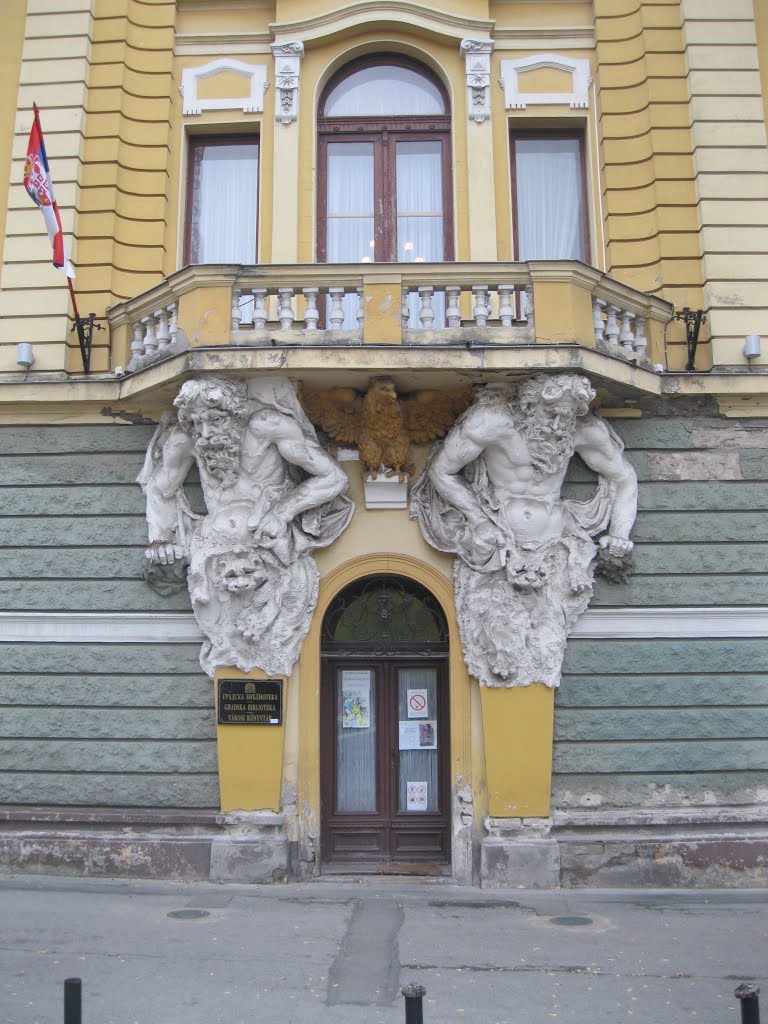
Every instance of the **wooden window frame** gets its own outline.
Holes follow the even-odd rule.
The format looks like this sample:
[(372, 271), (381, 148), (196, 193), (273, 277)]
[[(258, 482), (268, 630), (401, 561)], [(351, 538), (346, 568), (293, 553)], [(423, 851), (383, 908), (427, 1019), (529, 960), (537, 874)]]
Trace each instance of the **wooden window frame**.
[(191, 244), (192, 240), (194, 169), (195, 151), (203, 147), (212, 147), (237, 144), (253, 144), (257, 147), (258, 170), (256, 185), (256, 209), (254, 264), (258, 263), (260, 205), (260, 193), (261, 161), (262, 157), (260, 136), (256, 132), (246, 134), (212, 135), (198, 134), (188, 136), (187, 173), (185, 196), (185, 205), (183, 247), (184, 266), (190, 265)]
[(516, 141), (522, 140), (544, 139), (554, 141), (577, 141), (579, 146), (579, 165), (581, 176), (581, 215), (584, 244), (583, 262), (591, 266), (591, 238), (586, 166), (585, 137), (583, 130), (575, 128), (571, 130), (560, 125), (551, 129), (541, 128), (526, 130), (510, 126), (511, 199), (512, 203), (512, 217), (514, 240), (513, 259), (519, 262), (519, 230), (518, 217)]
[[(328, 144), (338, 140), (369, 142), (373, 145), (374, 175), (374, 198), (379, 201), (379, 211), (374, 210), (374, 263), (397, 262), (396, 143), (408, 141), (431, 141), (441, 143), (443, 222), (443, 262), (454, 261), (454, 234), (451, 123), (451, 113), (439, 115), (415, 115), (327, 117), (321, 112), (318, 117), (317, 234), (316, 257), (319, 263), (327, 263), (327, 228)], [(319, 111), (323, 111), (329, 95), (343, 79), (364, 68), (388, 65), (408, 68), (424, 76), (434, 83), (441, 93), (445, 109), (450, 112), (449, 98), (441, 81), (424, 66), (399, 55), (385, 53), (368, 56), (347, 65), (331, 78), (323, 90), (318, 107)], [(385, 182), (389, 192), (384, 192)]]

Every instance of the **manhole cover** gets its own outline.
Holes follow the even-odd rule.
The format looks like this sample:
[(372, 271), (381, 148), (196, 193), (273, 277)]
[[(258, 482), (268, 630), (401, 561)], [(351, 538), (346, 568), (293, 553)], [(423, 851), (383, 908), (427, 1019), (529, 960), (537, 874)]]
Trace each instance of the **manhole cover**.
[(559, 916), (550, 918), (551, 923), (564, 926), (584, 926), (594, 923), (592, 918), (580, 916)]
[(194, 909), (184, 909), (167, 913), (167, 917), (177, 919), (197, 919), (209, 916), (209, 912), (204, 910)]

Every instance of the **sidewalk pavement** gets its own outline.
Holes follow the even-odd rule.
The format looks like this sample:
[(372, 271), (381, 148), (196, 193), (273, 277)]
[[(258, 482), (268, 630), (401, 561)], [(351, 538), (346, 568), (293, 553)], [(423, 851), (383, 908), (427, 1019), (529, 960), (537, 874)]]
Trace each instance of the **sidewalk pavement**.
[(400, 986), (414, 980), (425, 985), (424, 1024), (549, 1024), (553, 1022), (667, 1024), (739, 1024), (741, 1016), (734, 989), (742, 979), (764, 984), (764, 1016), (768, 1015), (768, 890), (628, 890), (492, 891), (462, 888), (447, 882), (390, 878), (324, 878), (314, 882), (271, 887), (28, 876), (0, 877), (0, 1024), (63, 1024), (63, 979), (74, 976), (83, 979), (83, 1024), (399, 1024), (405, 1020)]

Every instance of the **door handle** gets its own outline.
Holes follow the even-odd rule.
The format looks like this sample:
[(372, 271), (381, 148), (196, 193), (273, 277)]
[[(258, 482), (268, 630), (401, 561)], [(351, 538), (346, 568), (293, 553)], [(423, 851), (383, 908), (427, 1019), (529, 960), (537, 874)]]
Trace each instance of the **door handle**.
[(390, 764), (393, 769), (397, 766), (397, 753), (396, 746), (392, 745), (389, 752), (390, 754)]

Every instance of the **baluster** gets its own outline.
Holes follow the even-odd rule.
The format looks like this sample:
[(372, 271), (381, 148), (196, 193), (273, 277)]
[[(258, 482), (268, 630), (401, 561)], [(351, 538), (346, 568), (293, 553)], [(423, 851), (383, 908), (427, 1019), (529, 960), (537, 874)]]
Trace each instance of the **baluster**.
[(402, 293), (401, 318), (401, 325), (402, 329), (406, 329), (409, 327), (410, 319), (409, 294), (410, 290), (408, 286), (402, 286)]
[(364, 292), (364, 286), (358, 286), (356, 289), (358, 301), (358, 307), (356, 316), (359, 329), (363, 330), (363, 323), (365, 319)]
[(253, 319), (254, 329), (263, 330), (266, 328), (267, 320), (267, 311), (266, 306), (267, 288), (255, 288), (250, 291), (252, 291), (254, 302)]
[(501, 326), (507, 328), (511, 327), (514, 319), (514, 309), (511, 302), (511, 295), (514, 290), (514, 286), (510, 285), (499, 285), (497, 289), (499, 298), (499, 317), (501, 322)]
[(634, 350), (640, 355), (645, 357), (647, 349), (646, 319), (637, 314), (635, 322), (635, 327)]
[(620, 341), (623, 348), (631, 352), (633, 349), (633, 343), (634, 339), (630, 324), (634, 318), (634, 314), (627, 310), (621, 310), (621, 324)]
[(242, 289), (236, 288), (232, 288), (232, 299), (231, 316), (232, 330), (239, 330), (241, 323), (241, 305)]
[(289, 287), (278, 288), (278, 318), (280, 322), (282, 330), (289, 330), (293, 327), (294, 317), (292, 302), (294, 294), (294, 289)]
[(167, 312), (169, 315), (169, 326), (168, 330), (169, 336), (169, 343), (172, 347), (176, 343), (178, 331), (178, 322), (177, 313), (178, 307), (176, 302), (173, 302), (166, 307)]
[(459, 304), (459, 298), (461, 290), (460, 286), (446, 286), (445, 290), (446, 296), (446, 323), (449, 328), (457, 328), (461, 327), (461, 316)]
[(342, 303), (346, 290), (342, 287), (336, 286), (334, 287), (329, 287), (328, 291), (331, 301), (331, 306), (329, 315), (329, 319), (332, 330), (341, 330), (344, 322), (345, 316)]
[(153, 354), (158, 348), (157, 338), (155, 332), (155, 320), (154, 316), (149, 315), (142, 318), (142, 322), (145, 326), (144, 349), (147, 355)]
[(620, 332), (617, 316), (619, 309), (616, 305), (607, 305), (606, 311), (607, 317), (605, 328), (605, 335), (607, 340), (610, 345), (616, 345)]
[(144, 353), (143, 330), (141, 321), (134, 321), (133, 328), (134, 333), (130, 348), (131, 348), (131, 356), (132, 360), (142, 357)]
[(159, 350), (166, 349), (170, 341), (168, 314), (165, 307), (155, 311), (155, 317), (158, 323), (156, 336)]
[(486, 326), (489, 314), (488, 299), (488, 285), (476, 285), (471, 287), (474, 295), (473, 315), (476, 327), (483, 328)]
[(534, 304), (533, 293), (533, 285), (526, 285), (524, 292), (524, 299), (523, 303), (524, 315), (530, 330), (535, 334)]
[(420, 304), (419, 319), (423, 329), (430, 329), (435, 319), (435, 313), (432, 305), (434, 289), (433, 286), (426, 285), (417, 287), (420, 298)]
[(305, 324), (307, 330), (317, 330), (319, 315), (317, 304), (319, 289), (316, 287), (302, 289), (306, 302), (306, 307), (304, 316)]
[(603, 317), (603, 310), (606, 305), (605, 301), (595, 297), (592, 304), (594, 333), (596, 343), (604, 341), (604, 331), (605, 325)]

